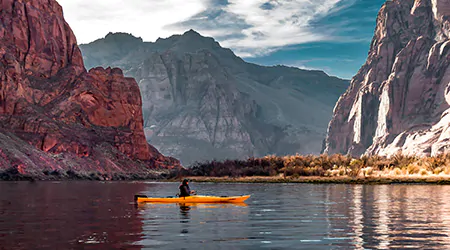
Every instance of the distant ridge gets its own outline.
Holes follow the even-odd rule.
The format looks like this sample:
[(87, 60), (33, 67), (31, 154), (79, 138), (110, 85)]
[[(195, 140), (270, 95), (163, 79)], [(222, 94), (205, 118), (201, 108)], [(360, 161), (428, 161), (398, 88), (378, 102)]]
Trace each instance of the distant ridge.
[(176, 35), (153, 42), (144, 42), (130, 35), (113, 34), (89, 44), (81, 45), (85, 63), (88, 67), (111, 66), (123, 68), (125, 75), (136, 78), (140, 88), (143, 102), (144, 123), (147, 139), (162, 152), (180, 158), (183, 164), (190, 164), (196, 161), (231, 158), (242, 158), (271, 154), (320, 153), (335, 102), (348, 86), (348, 81), (329, 76), (321, 71), (312, 71), (283, 66), (275, 66), (267, 67), (249, 63), (236, 56), (230, 49), (223, 48), (212, 38), (202, 36), (194, 30), (190, 30), (181, 35)]

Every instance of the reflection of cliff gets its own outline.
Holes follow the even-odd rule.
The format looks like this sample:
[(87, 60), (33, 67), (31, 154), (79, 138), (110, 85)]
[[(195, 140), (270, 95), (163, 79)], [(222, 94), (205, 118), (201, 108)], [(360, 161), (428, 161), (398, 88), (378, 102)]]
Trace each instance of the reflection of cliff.
[(129, 248), (140, 239), (142, 231), (142, 221), (132, 203), (133, 195), (143, 190), (145, 184), (133, 183), (135, 184), (123, 183), (105, 184), (88, 182), (80, 183), (67, 182), (65, 183), (35, 183), (1, 184), (0, 209), (0, 249), (84, 249), (88, 248), (97, 249), (108, 249)]
[(428, 186), (419, 188), (414, 186), (342, 186), (332, 189), (326, 200), (328, 206), (326, 210), (329, 224), (330, 238), (343, 240), (352, 245), (357, 249), (378, 249), (414, 247), (420, 249), (441, 248), (447, 250), (450, 246), (450, 240), (446, 240), (450, 234), (450, 217), (446, 216), (450, 213), (450, 202), (449, 187)]

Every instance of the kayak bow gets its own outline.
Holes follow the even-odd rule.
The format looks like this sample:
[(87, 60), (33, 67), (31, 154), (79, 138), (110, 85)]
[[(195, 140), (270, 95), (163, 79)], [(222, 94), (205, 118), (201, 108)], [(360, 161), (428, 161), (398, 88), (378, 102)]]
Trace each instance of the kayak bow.
[(143, 202), (166, 203), (241, 203), (248, 199), (251, 195), (237, 196), (208, 196), (196, 195), (184, 197), (148, 197), (144, 195), (135, 195), (135, 201), (139, 203)]

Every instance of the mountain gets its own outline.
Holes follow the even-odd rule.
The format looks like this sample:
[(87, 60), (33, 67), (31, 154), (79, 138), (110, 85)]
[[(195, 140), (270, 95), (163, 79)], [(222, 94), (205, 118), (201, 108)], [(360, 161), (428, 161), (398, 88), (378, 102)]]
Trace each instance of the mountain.
[(370, 154), (391, 155), (399, 152), (410, 155), (434, 155), (448, 151), (450, 136), (450, 97), (449, 92), (450, 84), (450, 3), (446, 0), (393, 0), (385, 3), (379, 12), (376, 29), (367, 60), (352, 81), (348, 90), (339, 100), (330, 123), (325, 152), (330, 153), (349, 153), (353, 155)]
[(348, 82), (328, 75), (321, 71), (309, 71), (285, 66), (265, 67), (244, 62), (229, 49), (223, 48), (212, 38), (203, 37), (192, 29), (181, 35), (175, 35), (165, 39), (159, 39), (155, 42), (143, 42), (141, 38), (137, 38), (125, 33), (110, 33), (106, 37), (80, 47), (83, 52), (85, 62), (88, 67), (111, 66), (122, 68), (126, 75), (136, 79), (140, 87), (143, 103), (144, 124), (147, 140), (162, 152), (180, 158), (183, 164), (190, 164), (196, 161), (231, 158), (242, 158), (272, 154), (320, 153), (333, 107), (338, 98), (348, 86)]
[(120, 69), (111, 69), (95, 68), (87, 72), (84, 66), (82, 56), (73, 33), (69, 26), (64, 20), (61, 6), (54, 0), (35, 0), (31, 1), (13, 0), (2, 0), (0, 4), (1, 9), (0, 22), (0, 163), (0, 170), (9, 169), (21, 174), (41, 177), (50, 172), (61, 174), (69, 173), (93, 173), (108, 176), (119, 173), (129, 173), (146, 174), (153, 168), (174, 167), (180, 165), (176, 159), (165, 157), (146, 142), (143, 128), (142, 105), (139, 89), (134, 79), (124, 77)]

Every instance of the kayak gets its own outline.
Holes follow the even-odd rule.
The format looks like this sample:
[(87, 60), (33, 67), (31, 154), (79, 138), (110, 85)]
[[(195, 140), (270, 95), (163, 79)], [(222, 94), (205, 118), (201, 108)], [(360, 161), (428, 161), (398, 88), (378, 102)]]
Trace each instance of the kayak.
[(186, 208), (190, 208), (193, 207), (201, 209), (210, 208), (216, 208), (237, 207), (248, 207), (248, 204), (244, 202), (235, 203), (227, 203), (223, 202), (219, 203), (182, 203), (184, 202), (176, 203), (171, 203), (151, 202), (139, 202), (134, 204), (140, 208), (152, 208), (152, 206), (156, 206), (160, 208), (162, 206), (170, 206), (174, 204), (179, 205), (182, 209)]
[(248, 199), (251, 195), (235, 196), (209, 196), (195, 195), (184, 197), (148, 197), (144, 195), (135, 195), (135, 201), (140, 203), (141, 202), (167, 203), (241, 203)]

